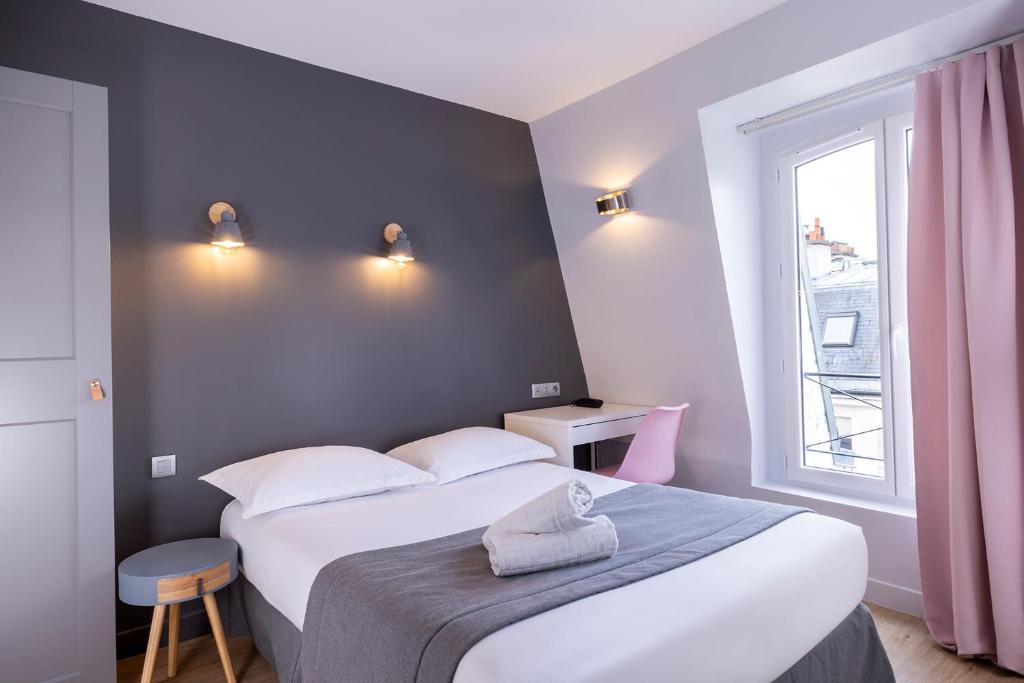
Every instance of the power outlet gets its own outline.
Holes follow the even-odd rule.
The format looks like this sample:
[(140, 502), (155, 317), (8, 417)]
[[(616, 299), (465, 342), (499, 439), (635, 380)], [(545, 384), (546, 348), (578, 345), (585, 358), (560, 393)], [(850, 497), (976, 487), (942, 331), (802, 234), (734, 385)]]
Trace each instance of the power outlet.
[(157, 478), (174, 476), (176, 473), (176, 455), (153, 456), (151, 460), (151, 478)]
[(546, 383), (532, 384), (532, 398), (546, 398), (560, 395), (560, 382), (552, 382), (550, 383)]

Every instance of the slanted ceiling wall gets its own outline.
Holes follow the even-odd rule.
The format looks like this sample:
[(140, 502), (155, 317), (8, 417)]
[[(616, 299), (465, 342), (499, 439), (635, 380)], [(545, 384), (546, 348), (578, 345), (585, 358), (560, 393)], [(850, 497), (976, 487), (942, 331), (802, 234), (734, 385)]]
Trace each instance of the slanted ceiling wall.
[[(838, 0), (794, 0), (592, 96), (531, 124), (559, 255), (591, 394), (616, 401), (656, 404), (691, 403), (678, 460), (677, 484), (709, 491), (801, 504), (862, 526), (871, 555), (869, 597), (910, 611), (920, 609), (915, 520), (907, 516), (779, 494), (752, 486), (752, 452), (772, 451), (765, 442), (764, 396), (757, 374), (766, 361), (759, 339), (762, 316), (772, 316), (772, 307), (757, 297), (761, 280), (757, 224), (746, 221), (740, 230), (718, 232), (698, 113), (702, 108), (978, 3), (967, 0), (866, 0), (854, 3)], [(635, 213), (608, 218), (596, 216), (593, 200), (604, 191), (630, 186)], [(995, 15), (1013, 0), (987, 2)], [(728, 188), (717, 188), (716, 198), (729, 205)], [(751, 197), (735, 196), (736, 203), (748, 202)]]
[[(312, 66), (73, 0), (5, 0), (0, 6), (0, 65), (105, 86), (109, 95), (113, 324), (116, 545), (118, 560), (148, 545), (218, 532), (219, 515), (228, 498), (195, 477), (225, 464), (280, 449), (334, 442), (387, 449), (411, 439), (466, 425), (500, 426), (503, 412), (560, 403), (587, 392), (528, 128), (524, 123)], [(219, 199), (234, 204), (249, 245), (228, 259), (210, 249), (207, 207)], [(382, 227), (391, 220), (406, 225), (419, 259), (401, 273), (382, 261)], [(149, 617), (145, 609), (119, 606), (120, 654), (130, 654), (144, 644)], [(177, 477), (149, 479), (150, 456), (177, 454)], [(563, 399), (530, 400), (530, 383), (560, 380)], [(185, 606), (185, 635), (206, 622)]]

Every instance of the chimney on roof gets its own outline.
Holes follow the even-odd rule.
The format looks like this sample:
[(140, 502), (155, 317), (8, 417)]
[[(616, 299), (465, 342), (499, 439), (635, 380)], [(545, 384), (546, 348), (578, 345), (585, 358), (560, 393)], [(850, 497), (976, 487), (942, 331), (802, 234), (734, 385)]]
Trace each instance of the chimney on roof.
[(808, 241), (817, 242), (821, 242), (825, 240), (825, 234), (824, 229), (821, 225), (820, 217), (815, 217), (813, 229), (808, 233), (807, 238)]

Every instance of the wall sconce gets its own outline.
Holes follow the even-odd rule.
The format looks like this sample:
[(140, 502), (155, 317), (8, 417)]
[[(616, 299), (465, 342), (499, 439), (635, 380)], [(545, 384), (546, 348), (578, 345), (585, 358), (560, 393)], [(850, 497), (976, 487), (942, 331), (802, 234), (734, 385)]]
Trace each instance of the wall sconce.
[(628, 212), (631, 210), (626, 189), (620, 189), (598, 197), (596, 201), (597, 210), (600, 215), (613, 215)]
[(245, 246), (236, 217), (236, 213), (233, 207), (225, 202), (216, 202), (209, 207), (208, 216), (215, 227), (211, 241), (211, 244), (219, 248), (222, 253), (229, 255), (233, 254), (235, 249)]
[(391, 260), (396, 262), (400, 268), (404, 268), (407, 263), (414, 260), (411, 243), (409, 239), (408, 235), (400, 225), (396, 223), (389, 223), (384, 229), (384, 238), (391, 246), (388, 257)]

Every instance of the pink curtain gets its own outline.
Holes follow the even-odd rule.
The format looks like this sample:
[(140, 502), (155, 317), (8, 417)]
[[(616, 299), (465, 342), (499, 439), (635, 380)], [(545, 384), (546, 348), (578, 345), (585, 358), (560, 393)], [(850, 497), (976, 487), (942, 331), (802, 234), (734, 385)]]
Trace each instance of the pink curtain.
[(936, 640), (963, 655), (980, 655), (1018, 672), (1024, 672), (1024, 459), (1022, 421), (1024, 406), (1024, 95), (1024, 39), (1009, 47), (993, 49), (918, 77), (909, 202), (909, 322), (919, 546), (926, 621)]

